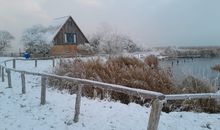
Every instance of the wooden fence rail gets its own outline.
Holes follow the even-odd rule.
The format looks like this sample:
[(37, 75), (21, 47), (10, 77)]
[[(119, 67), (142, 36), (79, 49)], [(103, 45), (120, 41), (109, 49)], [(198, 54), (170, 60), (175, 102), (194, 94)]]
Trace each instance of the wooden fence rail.
[(220, 94), (216, 93), (198, 93), (194, 94), (179, 94), (165, 95), (165, 99), (168, 100), (179, 100), (194, 99), (220, 99)]
[[(1, 74), (0, 75), (2, 78), (2, 82), (4, 82), (5, 81), (4, 76), (5, 75), (4, 71), (6, 71), (8, 79), (8, 87), (10, 88), (12, 87), (11, 72), (16, 72), (21, 74), (22, 94), (26, 94), (25, 74), (28, 75), (41, 76), (41, 96), (40, 104), (43, 105), (46, 103), (46, 83), (47, 79), (52, 78), (73, 82), (78, 84), (77, 89), (75, 105), (74, 122), (78, 122), (79, 120), (80, 108), (82, 92), (82, 89), (84, 85), (92, 85), (98, 88), (112, 90), (116, 92), (120, 92), (126, 94), (140, 97), (152, 99), (153, 101), (152, 105), (149, 119), (148, 123), (147, 130), (157, 130), (158, 128), (159, 121), (160, 115), (163, 105), (166, 101), (167, 100), (174, 100), (195, 99), (208, 99), (210, 98), (215, 99), (220, 98), (220, 94), (212, 93), (189, 94), (183, 94), (165, 95), (161, 93), (152, 91), (138, 89), (130, 88), (125, 86), (112, 84), (105, 83), (91, 80), (76, 78), (51, 74), (45, 73), (32, 72), (14, 69), (16, 68), (16, 60), (26, 60), (24, 59), (10, 59), (10, 60), (3, 61), (4, 65), (0, 64), (0, 70)], [(12, 61), (12, 64), (13, 68), (10, 68), (6, 67), (6, 63)], [(52, 60), (52, 65), (54, 68), (55, 64), (55, 58), (48, 58)], [(37, 67), (37, 65), (38, 59), (31, 59), (35, 61), (35, 67)], [(60, 64), (62, 62), (61, 58), (60, 60)]]

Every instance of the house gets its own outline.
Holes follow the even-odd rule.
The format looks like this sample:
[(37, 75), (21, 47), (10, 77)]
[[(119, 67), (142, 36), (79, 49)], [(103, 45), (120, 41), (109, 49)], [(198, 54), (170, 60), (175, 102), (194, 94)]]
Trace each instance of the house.
[(49, 25), (47, 33), (45, 33), (46, 37), (49, 39), (46, 39), (52, 43), (52, 47), (50, 51), (50, 55), (72, 55), (77, 53), (77, 45), (82, 44), (89, 43), (89, 42), (76, 23), (71, 16), (67, 16), (65, 17), (57, 18), (53, 20), (51, 24)]

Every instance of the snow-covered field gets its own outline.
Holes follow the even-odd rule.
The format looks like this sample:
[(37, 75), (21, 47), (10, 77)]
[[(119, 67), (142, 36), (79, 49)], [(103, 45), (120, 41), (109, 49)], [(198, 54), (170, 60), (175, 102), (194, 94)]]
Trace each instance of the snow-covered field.
[[(133, 103), (127, 105), (116, 102), (102, 101), (89, 99), (82, 97), (81, 110), (78, 123), (72, 123), (74, 113), (75, 95), (71, 95), (64, 91), (60, 91), (49, 88), (47, 90), (46, 105), (42, 106), (40, 104), (40, 77), (26, 76), (26, 88), (27, 93), (24, 95), (21, 94), (21, 83), (20, 74), (12, 72), (12, 88), (7, 88), (7, 78), (5, 82), (0, 81), (0, 130), (71, 130), (146, 130), (148, 119), (150, 109)], [(192, 113), (194, 112), (173, 112), (171, 113), (162, 113), (159, 124), (159, 130), (204, 130), (209, 129), (216, 130), (220, 130), (220, 114)], [(37, 68), (34, 67), (34, 62), (26, 61), (19, 61), (16, 68), (31, 71), (43, 71), (50, 72), (52, 64), (51, 61), (40, 61)], [(8, 58), (0, 58), (0, 62)], [(12, 66), (9, 63), (8, 66)]]

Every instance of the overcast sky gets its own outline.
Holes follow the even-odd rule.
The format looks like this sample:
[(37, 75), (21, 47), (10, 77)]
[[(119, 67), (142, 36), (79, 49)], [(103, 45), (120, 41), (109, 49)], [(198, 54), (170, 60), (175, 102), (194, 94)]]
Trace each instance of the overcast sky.
[(183, 46), (190, 45), (194, 46), (205, 45), (220, 45), (220, 0), (0, 0), (0, 30), (9, 30), (19, 41), (22, 31), (26, 28), (36, 24), (47, 24), (54, 18), (71, 15), (85, 34), (90, 35), (96, 32), (98, 27), (102, 24), (108, 24), (117, 29), (118, 31), (129, 35), (139, 42), (146, 45), (159, 45), (163, 46), (172, 45)]

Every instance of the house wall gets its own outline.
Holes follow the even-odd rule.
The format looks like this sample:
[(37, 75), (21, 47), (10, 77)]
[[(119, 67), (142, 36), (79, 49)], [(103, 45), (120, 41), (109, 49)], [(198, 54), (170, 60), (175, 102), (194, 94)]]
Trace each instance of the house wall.
[(75, 45), (54, 45), (51, 49), (50, 55), (55, 56), (70, 55), (75, 55), (77, 52), (77, 46)]

